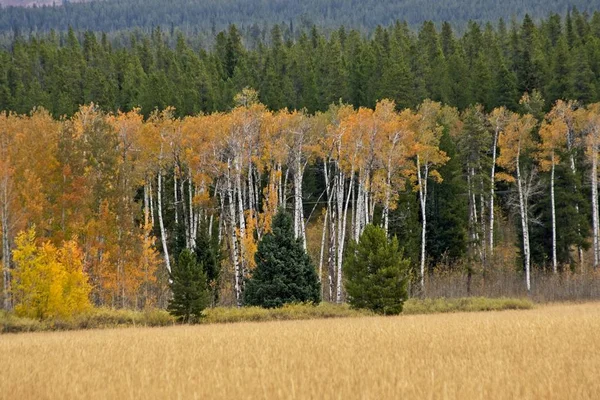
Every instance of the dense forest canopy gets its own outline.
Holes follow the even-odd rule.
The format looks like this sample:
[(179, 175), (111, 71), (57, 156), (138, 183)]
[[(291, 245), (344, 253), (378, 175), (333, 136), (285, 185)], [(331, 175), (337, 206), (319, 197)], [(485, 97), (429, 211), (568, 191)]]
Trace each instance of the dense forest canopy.
[(438, 30), (432, 22), (424, 22), (416, 32), (400, 21), (386, 28), (378, 27), (369, 37), (343, 27), (326, 36), (316, 28), (300, 32), (297, 39), (290, 36), (288, 30), (278, 25), (273, 26), (264, 42), (260, 36), (243, 38), (235, 25), (216, 35), (210, 49), (194, 49), (182, 33), (165, 32), (158, 28), (150, 34), (130, 35), (117, 42), (92, 32), (78, 33), (73, 30), (27, 38), (17, 37), (8, 48), (0, 51), (0, 109), (26, 113), (36, 106), (43, 106), (56, 117), (73, 114), (81, 104), (93, 102), (107, 111), (128, 111), (140, 106), (145, 117), (156, 108), (174, 107), (177, 116), (231, 109), (234, 95), (247, 86), (258, 90), (261, 102), (271, 109), (305, 109), (310, 113), (326, 110), (330, 104), (341, 101), (356, 106), (374, 107), (377, 100), (388, 98), (394, 100), (398, 108), (414, 107), (427, 98), (463, 109), (478, 102), (488, 110), (502, 105), (516, 111), (521, 94), (537, 89), (546, 101), (546, 111), (556, 99), (574, 99), (588, 104), (600, 100), (600, 14), (586, 15), (575, 11), (562, 18), (555, 14), (537, 23), (527, 16), (521, 23), (508, 26), (500, 20), (495, 26), (470, 23), (463, 35), (456, 34), (452, 25), (445, 23)]
[(187, 33), (223, 30), (230, 24), (236, 24), (243, 30), (283, 23), (300, 28), (306, 28), (314, 24), (324, 28), (336, 28), (342, 25), (363, 31), (372, 31), (377, 25), (389, 25), (398, 19), (406, 21), (411, 27), (417, 27), (425, 21), (430, 20), (437, 24), (447, 21), (462, 30), (470, 20), (481, 22), (495, 21), (500, 18), (510, 20), (514, 17), (521, 21), (527, 12), (536, 20), (552, 13), (565, 14), (569, 8), (576, 7), (582, 12), (595, 12), (600, 5), (599, 1), (572, 0), (568, 1), (556, 0), (404, 0), (307, 0), (303, 1), (285, 0), (174, 0), (166, 2), (161, 0), (105, 0), (86, 3), (56, 2), (57, 6), (45, 6), (33, 8), (8, 7), (0, 12), (0, 32), (17, 30), (21, 32), (63, 30), (70, 26), (78, 30), (90, 30), (108, 32), (137, 27), (147, 31), (159, 26), (167, 29), (178, 28)]

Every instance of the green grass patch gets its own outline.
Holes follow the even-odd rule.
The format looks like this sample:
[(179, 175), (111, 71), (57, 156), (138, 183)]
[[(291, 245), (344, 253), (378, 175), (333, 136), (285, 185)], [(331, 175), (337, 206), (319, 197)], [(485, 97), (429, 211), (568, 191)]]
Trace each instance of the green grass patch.
[(0, 333), (34, 332), (39, 331), (51, 331), (110, 328), (136, 326), (166, 326), (176, 324), (175, 320), (167, 311), (156, 309), (152, 309), (143, 311), (125, 310), (120, 310), (105, 308), (98, 308), (66, 320), (60, 319), (38, 320), (18, 317), (13, 314), (0, 311)]
[(528, 299), (516, 298), (497, 298), (475, 297), (468, 297), (466, 298), (460, 298), (450, 299), (446, 298), (428, 299), (409, 299), (404, 304), (403, 314), (429, 314), (438, 313), (461, 312), (492, 311), (530, 309), (534, 307), (534, 303)]
[[(8, 333), (110, 328), (139, 326), (144, 327), (166, 326), (175, 325), (176, 321), (166, 310), (154, 309), (141, 311), (98, 308), (67, 320), (45, 320), (41, 321), (19, 317), (0, 310), (0, 333)], [(248, 322), (339, 318), (373, 316), (371, 311), (352, 309), (346, 304), (321, 303), (315, 306), (308, 304), (291, 304), (275, 309), (266, 309), (258, 307), (218, 307), (205, 310), (201, 324)], [(535, 306), (530, 300), (514, 298), (495, 298), (471, 297), (452, 299), (441, 298), (435, 299), (410, 299), (404, 303), (403, 315), (457, 312), (490, 311), (524, 309), (530, 309)]]
[(352, 309), (346, 304), (339, 305), (330, 303), (320, 303), (319, 305), (301, 304), (288, 304), (280, 308), (268, 309), (257, 307), (243, 307), (239, 308), (229, 307), (218, 307), (205, 310), (205, 316), (200, 323), (226, 323), (260, 321), (285, 320), (320, 319), (329, 318), (354, 317), (373, 315), (370, 311)]

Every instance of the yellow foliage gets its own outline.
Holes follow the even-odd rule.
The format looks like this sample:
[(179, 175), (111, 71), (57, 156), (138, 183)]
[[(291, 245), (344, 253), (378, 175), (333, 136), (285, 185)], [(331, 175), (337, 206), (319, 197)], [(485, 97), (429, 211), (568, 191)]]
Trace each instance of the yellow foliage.
[(83, 270), (82, 251), (74, 241), (65, 242), (59, 250), (49, 242), (44, 243), (40, 246), (36, 245), (36, 238), (34, 228), (18, 234), (15, 242), (17, 246), (13, 252), (13, 259), (15, 264), (13, 292), (16, 304), (15, 309), (17, 315), (38, 319), (51, 318), (68, 318), (75, 314), (88, 310), (91, 306), (89, 299), (91, 287)]
[(246, 211), (246, 227), (245, 236), (240, 239), (242, 243), (243, 255), (244, 260), (246, 260), (248, 268), (251, 272), (256, 266), (254, 256), (257, 250), (258, 245), (257, 241), (255, 237), (256, 225), (256, 219), (252, 211)]
[(500, 134), (498, 140), (498, 145), (500, 152), (497, 160), (497, 164), (512, 174), (516, 171), (520, 159), (526, 151), (530, 150), (534, 144), (531, 133), (536, 124), (535, 118), (530, 113), (523, 116), (513, 113), (509, 113), (506, 124)]

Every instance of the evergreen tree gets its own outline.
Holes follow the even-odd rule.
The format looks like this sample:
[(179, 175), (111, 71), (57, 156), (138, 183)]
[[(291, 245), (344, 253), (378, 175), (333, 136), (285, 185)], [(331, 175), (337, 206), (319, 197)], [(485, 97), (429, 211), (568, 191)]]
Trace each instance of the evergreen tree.
[(186, 249), (182, 251), (179, 257), (178, 262), (173, 265), (171, 276), (171, 288), (173, 293), (173, 297), (169, 303), (168, 308), (169, 312), (184, 322), (192, 322), (197, 321), (202, 317), (202, 313), (209, 303), (209, 294), (207, 288), (207, 278), (202, 263), (197, 262), (195, 254)]
[(449, 133), (445, 132), (442, 136), (440, 142), (440, 148), (451, 158), (447, 163), (439, 168), (439, 172), (443, 179), (439, 182), (431, 181), (428, 186), (430, 199), (427, 209), (427, 220), (431, 227), (428, 231), (427, 240), (428, 255), (432, 260), (430, 265), (434, 266), (441, 262), (455, 263), (464, 255), (467, 245), (467, 200), (464, 195), (466, 189), (461, 168), (461, 161), (457, 154), (456, 144), (451, 139)]
[(497, 107), (504, 106), (513, 111), (517, 109), (518, 103), (518, 94), (515, 75), (503, 64), (501, 64), (498, 69), (495, 81), (494, 90), (495, 96), (491, 106)]
[(554, 50), (554, 55), (551, 68), (551, 76), (552, 78), (548, 84), (547, 93), (548, 100), (553, 103), (558, 99), (564, 99), (569, 98), (573, 92), (572, 67), (572, 61), (570, 57), (565, 37), (561, 36), (558, 40), (557, 44)]
[(276, 308), (288, 303), (301, 302), (309, 302), (318, 303), (320, 299), (320, 283), (315, 269), (300, 240), (294, 238), (292, 219), (285, 211), (279, 210), (273, 219), (272, 232), (266, 234), (259, 243), (257, 251), (255, 255), (256, 265), (251, 277), (246, 281), (244, 293), (244, 304), (249, 305)]
[(220, 265), (221, 257), (218, 245), (219, 244), (214, 242), (217, 240), (211, 240), (204, 228), (199, 231), (201, 231), (196, 241), (196, 245), (195, 252), (198, 263), (202, 265), (205, 273), (209, 290), (211, 293), (211, 302), (213, 306), (217, 303), (219, 297), (218, 294), (218, 290), (221, 274), (221, 267)]
[(390, 52), (390, 56), (386, 64), (381, 81), (381, 89), (379, 98), (387, 98), (394, 101), (399, 109), (414, 107), (415, 103), (412, 97), (411, 86), (413, 81), (408, 63), (408, 54), (403, 54), (399, 43), (393, 38), (390, 43), (391, 47)]
[(595, 75), (590, 67), (587, 55), (584, 46), (580, 46), (576, 49), (574, 49), (574, 73), (572, 77), (572, 89), (571, 98), (579, 100), (584, 104), (588, 104), (597, 100), (595, 80)]
[(397, 238), (388, 241), (383, 228), (372, 225), (367, 225), (360, 238), (358, 243), (351, 243), (348, 247), (348, 252), (344, 262), (344, 272), (346, 288), (350, 305), (355, 308), (364, 308), (369, 309), (379, 314), (392, 315), (401, 313), (404, 301), (408, 298), (407, 290), (410, 262), (403, 258), (403, 253), (399, 246)]
[[(588, 239), (590, 234), (589, 196), (585, 191), (573, 190), (574, 187), (583, 187), (567, 165), (559, 164), (556, 168), (556, 185), (555, 189), (556, 205), (556, 223), (559, 228), (557, 235), (557, 258), (559, 267), (564, 266), (570, 266), (573, 270), (577, 262), (575, 249), (579, 247), (587, 250), (590, 246)], [(550, 201), (550, 194), (547, 190), (536, 203), (532, 213), (539, 218), (540, 223), (533, 225), (531, 231), (532, 251), (532, 259), (535, 265), (551, 268), (552, 256), (552, 229)]]

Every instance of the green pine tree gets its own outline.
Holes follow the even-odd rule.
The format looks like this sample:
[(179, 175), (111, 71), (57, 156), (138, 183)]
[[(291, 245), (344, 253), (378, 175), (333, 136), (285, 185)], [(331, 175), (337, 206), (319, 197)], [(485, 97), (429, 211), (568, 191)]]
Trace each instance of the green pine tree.
[(269, 308), (280, 307), (287, 303), (302, 302), (309, 302), (318, 303), (320, 299), (320, 283), (315, 269), (300, 240), (294, 238), (291, 216), (281, 209), (273, 219), (272, 232), (266, 234), (259, 243), (257, 252), (255, 255), (256, 267), (251, 276), (246, 282), (244, 293), (244, 304)]
[(211, 303), (213, 306), (217, 303), (219, 291), (218, 291), (221, 274), (221, 270), (220, 266), (221, 256), (218, 241), (215, 234), (211, 240), (206, 229), (202, 229), (196, 240), (195, 253), (199, 264), (202, 265), (205, 273), (209, 290), (211, 294)]
[(202, 316), (203, 310), (208, 306), (210, 301), (207, 286), (207, 278), (202, 263), (197, 262), (195, 254), (186, 249), (182, 251), (179, 257), (178, 262), (174, 264), (171, 274), (171, 288), (173, 293), (173, 297), (169, 303), (168, 308), (169, 312), (184, 322), (197, 322)]
[(348, 253), (344, 262), (344, 272), (346, 289), (350, 305), (355, 308), (364, 308), (369, 309), (379, 314), (390, 315), (402, 313), (403, 304), (407, 297), (408, 274), (410, 266), (410, 261), (403, 258), (403, 252), (399, 247), (397, 238), (388, 241), (384, 229), (373, 225), (367, 225), (358, 242), (349, 244)]

